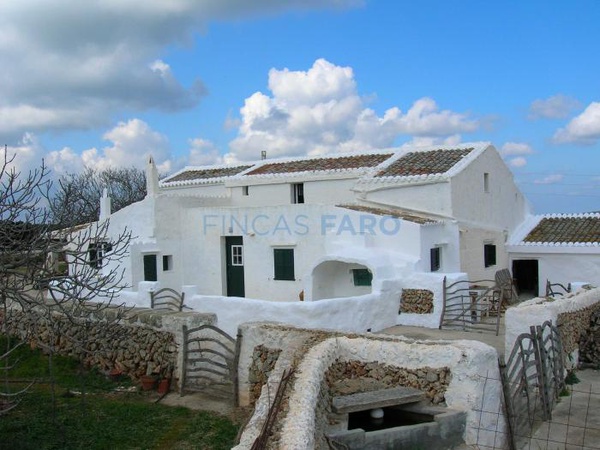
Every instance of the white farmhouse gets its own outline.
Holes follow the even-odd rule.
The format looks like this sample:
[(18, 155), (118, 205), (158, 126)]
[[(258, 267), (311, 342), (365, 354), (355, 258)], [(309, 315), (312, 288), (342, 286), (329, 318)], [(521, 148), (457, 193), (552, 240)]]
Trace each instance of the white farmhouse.
[(509, 253), (513, 277), (520, 292), (529, 292), (534, 296), (545, 295), (546, 283), (561, 284), (566, 287), (571, 283), (589, 283), (595, 286), (600, 286), (600, 213), (586, 213), (588, 214), (557, 215), (541, 215), (528, 217), (510, 238), (507, 247)]
[[(148, 195), (144, 200), (111, 214), (105, 199), (100, 220), (110, 218), (111, 234), (129, 226), (134, 237), (125, 267), (126, 280), (136, 290), (150, 283), (188, 292), (186, 303), (200, 309), (209, 308), (224, 314), (246, 306), (250, 317), (277, 320), (282, 312), (261, 313), (264, 302), (306, 304), (323, 300), (363, 298), (386, 302), (386, 308), (372, 314), (385, 319), (380, 323), (366, 321), (364, 327), (400, 324), (398, 305), (402, 288), (430, 289), (437, 309), (441, 298), (441, 278), (462, 273), (472, 280), (494, 278), (495, 271), (509, 267), (506, 239), (528, 215), (528, 205), (498, 153), (490, 143), (469, 143), (444, 147), (406, 148), (302, 158), (268, 159), (235, 165), (186, 168), (160, 181), (152, 158), (147, 165)], [(331, 313), (340, 318), (353, 300), (349, 300)], [(263, 303), (245, 304), (241, 298), (258, 299)], [(439, 313), (430, 318), (429, 326), (437, 326)], [(348, 322), (357, 317), (348, 309)], [(316, 325), (290, 320), (295, 325)], [(227, 302), (235, 297), (238, 303)]]

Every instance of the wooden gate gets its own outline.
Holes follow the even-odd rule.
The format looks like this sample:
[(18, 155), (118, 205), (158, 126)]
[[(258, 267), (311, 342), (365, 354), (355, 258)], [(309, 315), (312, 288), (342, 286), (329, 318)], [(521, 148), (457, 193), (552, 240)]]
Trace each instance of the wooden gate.
[(190, 329), (183, 325), (183, 342), (182, 361), (183, 365), (180, 383), (180, 392), (182, 396), (187, 392), (203, 392), (210, 395), (233, 400), (233, 404), (237, 405), (238, 398), (237, 385), (237, 368), (239, 353), (239, 349), (235, 339), (222, 330), (212, 325), (205, 325)]

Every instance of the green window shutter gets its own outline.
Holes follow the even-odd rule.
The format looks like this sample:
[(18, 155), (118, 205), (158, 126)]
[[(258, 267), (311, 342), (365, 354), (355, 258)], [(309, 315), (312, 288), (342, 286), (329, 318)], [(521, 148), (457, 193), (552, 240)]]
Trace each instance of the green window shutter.
[(294, 249), (274, 249), (274, 280), (295, 280), (294, 269)]
[(353, 282), (355, 286), (372, 286), (372, 273), (367, 269), (352, 269), (353, 277)]

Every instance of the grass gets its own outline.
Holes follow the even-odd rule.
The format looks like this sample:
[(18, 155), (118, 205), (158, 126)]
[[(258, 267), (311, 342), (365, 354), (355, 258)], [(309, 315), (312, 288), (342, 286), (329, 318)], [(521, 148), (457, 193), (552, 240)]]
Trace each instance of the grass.
[[(15, 391), (33, 379), (38, 380), (21, 399), (21, 403), (14, 409), (0, 418), (0, 449), (22, 450), (87, 449), (203, 449), (218, 450), (232, 448), (238, 427), (227, 418), (204, 411), (194, 411), (181, 407), (170, 407), (149, 401), (148, 394), (137, 392), (114, 392), (116, 384), (95, 371), (88, 371), (82, 374), (78, 362), (69, 358), (53, 357), (56, 386), (56, 409), (53, 408), (52, 392), (48, 370), (48, 356), (22, 345), (10, 358), (20, 360), (15, 368), (9, 372), (8, 384), (0, 380), (0, 391)], [(72, 391), (80, 389), (82, 375), (86, 380), (86, 396), (72, 395)], [(6, 347), (6, 339), (0, 337), (0, 355)]]

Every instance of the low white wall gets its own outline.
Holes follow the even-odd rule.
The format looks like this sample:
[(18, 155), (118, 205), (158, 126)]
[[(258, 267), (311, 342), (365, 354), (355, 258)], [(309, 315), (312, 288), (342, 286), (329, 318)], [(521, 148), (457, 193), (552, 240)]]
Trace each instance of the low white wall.
[(352, 332), (365, 332), (370, 329), (375, 331), (394, 326), (399, 304), (398, 291), (394, 283), (384, 281), (381, 292), (355, 297), (328, 299), (311, 302), (275, 302), (247, 298), (197, 295), (185, 300), (185, 304), (196, 311), (216, 314), (218, 318), (218, 326), (231, 335), (236, 335), (238, 327), (241, 323), (255, 321), (271, 321), (309, 328), (320, 328)]
[[(280, 448), (302, 450), (314, 448), (315, 409), (319, 399), (321, 383), (328, 368), (337, 360), (357, 360), (363, 362), (377, 361), (402, 368), (415, 369), (426, 367), (436, 368), (449, 367), (452, 375), (445, 397), (448, 408), (467, 411), (467, 424), (464, 437), (468, 445), (479, 445), (483, 448), (499, 448), (503, 445), (498, 440), (506, 433), (506, 424), (501, 407), (502, 390), (498, 368), (496, 350), (485, 344), (475, 341), (414, 341), (399, 337), (381, 337), (368, 335), (363, 337), (332, 336), (311, 348), (297, 366), (296, 381), (288, 401), (289, 411), (282, 424)], [(253, 347), (259, 344), (272, 348), (284, 348), (281, 358), (289, 354), (287, 346), (292, 347), (299, 331), (294, 329), (277, 329), (268, 325), (256, 326), (244, 326), (240, 368), (249, 366)], [(266, 415), (269, 401), (267, 389), (263, 389), (263, 394), (256, 406), (255, 413), (244, 433), (239, 445), (234, 448), (240, 450), (250, 448), (259, 429), (261, 420), (257, 415)], [(269, 385), (281, 377), (282, 365), (279, 361), (269, 380)], [(478, 410), (488, 412), (482, 416)], [(239, 382), (245, 382), (242, 375)]]
[(430, 273), (408, 272), (402, 277), (400, 282), (403, 289), (426, 289), (432, 291), (434, 295), (433, 306), (433, 313), (427, 314), (401, 313), (397, 315), (396, 325), (417, 326), (432, 328), (438, 328), (439, 326), (443, 307), (443, 278), (446, 277), (448, 284), (467, 279), (466, 274), (462, 273), (442, 274)]
[(508, 358), (518, 336), (523, 333), (529, 333), (531, 325), (540, 325), (549, 319), (555, 324), (560, 313), (574, 312), (600, 302), (600, 288), (596, 288), (589, 290), (583, 290), (571, 295), (557, 297), (549, 301), (545, 298), (536, 298), (519, 304), (513, 307), (507, 309), (505, 317), (505, 357)]

